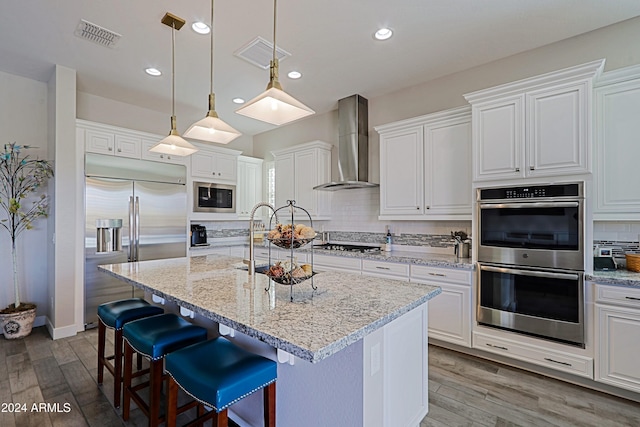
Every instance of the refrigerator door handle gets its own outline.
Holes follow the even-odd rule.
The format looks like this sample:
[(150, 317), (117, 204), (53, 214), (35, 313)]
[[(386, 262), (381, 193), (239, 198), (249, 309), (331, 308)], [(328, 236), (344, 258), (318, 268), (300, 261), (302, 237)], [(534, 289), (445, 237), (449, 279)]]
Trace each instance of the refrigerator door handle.
[(139, 202), (139, 198), (137, 195), (135, 198), (135, 253), (135, 257), (134, 261), (139, 261), (139, 250), (140, 230), (140, 221)]
[(129, 196), (129, 234), (128, 257), (128, 261), (130, 262), (134, 261), (134, 232), (135, 227), (134, 208), (134, 201), (133, 196)]

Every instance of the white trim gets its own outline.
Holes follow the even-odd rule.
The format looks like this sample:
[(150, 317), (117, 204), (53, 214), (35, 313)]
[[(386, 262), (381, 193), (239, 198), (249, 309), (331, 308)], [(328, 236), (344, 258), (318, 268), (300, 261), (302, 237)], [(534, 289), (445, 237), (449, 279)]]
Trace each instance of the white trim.
[(59, 328), (55, 328), (48, 317), (43, 316), (39, 316), (34, 323), (34, 326), (39, 326), (46, 325), (48, 331), (53, 340), (75, 336), (79, 333), (78, 326), (74, 324)]
[(634, 65), (603, 73), (599, 78), (594, 81), (594, 88), (605, 86), (630, 80), (636, 79), (640, 77), (640, 65)]

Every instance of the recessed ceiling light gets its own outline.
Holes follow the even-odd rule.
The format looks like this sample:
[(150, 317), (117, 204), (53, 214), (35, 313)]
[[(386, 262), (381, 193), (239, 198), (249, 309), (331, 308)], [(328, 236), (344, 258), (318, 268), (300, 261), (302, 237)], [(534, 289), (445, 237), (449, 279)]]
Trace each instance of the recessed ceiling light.
[(200, 22), (195, 22), (192, 24), (192, 28), (196, 33), (206, 35), (204, 34), (209, 34), (210, 30), (210, 28), (206, 23)]
[(302, 75), (300, 72), (296, 71), (291, 71), (288, 73), (288, 77), (292, 79), (298, 79), (303, 76)]
[(236, 104), (241, 104), (245, 103), (245, 100), (243, 98), (237, 97), (235, 99), (234, 97), (232, 101)]
[(156, 77), (156, 76), (160, 76), (162, 73), (161, 71), (155, 68), (151, 67), (147, 68), (146, 67), (145, 71), (148, 75)]
[(381, 28), (375, 32), (374, 35), (375, 39), (380, 40), (386, 40), (390, 38), (393, 34), (392, 30), (388, 28)]

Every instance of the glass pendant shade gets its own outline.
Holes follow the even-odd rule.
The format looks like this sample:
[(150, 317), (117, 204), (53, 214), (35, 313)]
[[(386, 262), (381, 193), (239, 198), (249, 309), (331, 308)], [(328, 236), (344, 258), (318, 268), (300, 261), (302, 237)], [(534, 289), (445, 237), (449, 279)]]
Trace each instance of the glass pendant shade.
[(281, 125), (314, 114), (314, 111), (293, 97), (274, 85), (269, 84), (267, 90), (236, 111), (239, 114), (269, 123), (276, 125)]
[(210, 93), (210, 108), (207, 116), (190, 126), (184, 134), (185, 137), (209, 142), (213, 142), (223, 144), (227, 144), (242, 134), (219, 118), (213, 107), (213, 103), (212, 99), (214, 95)]
[(198, 151), (196, 147), (181, 137), (175, 127), (176, 120), (174, 115), (171, 119), (172, 127), (169, 135), (148, 150), (151, 152), (179, 156), (188, 156)]

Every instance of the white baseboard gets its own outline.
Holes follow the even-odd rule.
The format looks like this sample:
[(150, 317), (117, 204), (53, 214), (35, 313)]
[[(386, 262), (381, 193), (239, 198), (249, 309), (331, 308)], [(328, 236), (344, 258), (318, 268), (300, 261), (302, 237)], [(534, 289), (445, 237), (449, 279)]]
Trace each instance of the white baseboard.
[(76, 325), (71, 325), (59, 328), (55, 328), (47, 317), (43, 316), (46, 320), (46, 326), (52, 339), (54, 340), (73, 336), (77, 335), (78, 330)]

